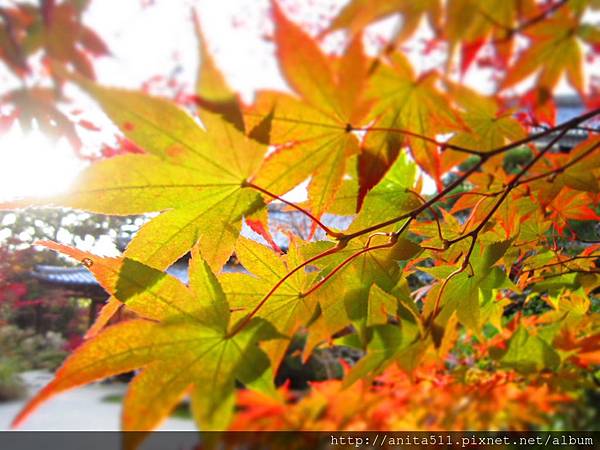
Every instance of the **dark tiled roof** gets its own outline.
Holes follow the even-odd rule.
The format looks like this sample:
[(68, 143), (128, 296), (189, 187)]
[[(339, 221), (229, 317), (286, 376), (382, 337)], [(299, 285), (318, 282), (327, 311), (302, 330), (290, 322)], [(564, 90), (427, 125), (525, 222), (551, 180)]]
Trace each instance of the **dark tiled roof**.
[[(559, 124), (565, 122), (578, 116), (585, 112), (585, 108), (578, 97), (572, 96), (559, 96), (556, 100), (556, 106), (557, 114), (556, 123)], [(571, 148), (588, 138), (589, 134), (586, 130), (574, 129), (568, 131), (564, 137), (558, 142), (561, 147)], [(558, 135), (558, 133), (553, 133), (538, 140), (538, 145), (545, 145)], [(581, 124), (584, 126), (594, 128), (600, 127), (597, 119), (591, 119)], [(544, 128), (534, 128), (533, 133), (544, 131)]]
[[(32, 273), (33, 278), (53, 284), (67, 285), (73, 287), (94, 287), (99, 285), (93, 275), (85, 267), (65, 267), (45, 265), (38, 265)], [(187, 284), (189, 280), (188, 271), (188, 266), (186, 262), (177, 263), (167, 269), (167, 273)], [(238, 272), (244, 270), (239, 266), (228, 265), (223, 268), (223, 272)]]
[(55, 284), (60, 284), (74, 286), (89, 286), (98, 285), (94, 277), (87, 269), (78, 267), (66, 267), (43, 265), (38, 265), (32, 273), (32, 276), (40, 280)]

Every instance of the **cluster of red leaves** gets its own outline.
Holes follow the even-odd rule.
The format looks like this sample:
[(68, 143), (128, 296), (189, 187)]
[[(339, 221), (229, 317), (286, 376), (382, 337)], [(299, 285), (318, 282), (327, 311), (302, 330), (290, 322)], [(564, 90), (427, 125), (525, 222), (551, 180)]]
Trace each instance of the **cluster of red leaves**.
[(9, 284), (0, 285), (1, 290), (0, 293), (0, 303), (7, 302), (13, 302), (17, 306), (20, 304), (21, 300), (27, 293), (27, 286), (22, 283), (7, 283)]

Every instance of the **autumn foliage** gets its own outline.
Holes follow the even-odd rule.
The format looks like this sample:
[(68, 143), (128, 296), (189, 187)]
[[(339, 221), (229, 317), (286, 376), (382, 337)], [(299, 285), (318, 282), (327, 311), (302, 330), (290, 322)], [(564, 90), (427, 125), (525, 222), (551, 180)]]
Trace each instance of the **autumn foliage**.
[[(3, 204), (4, 209), (38, 206), (64, 207), (111, 215), (157, 214), (140, 229), (120, 258), (102, 257), (52, 242), (38, 243), (84, 263), (111, 297), (89, 336), (15, 420), (17, 426), (41, 403), (68, 389), (128, 371), (139, 370), (124, 399), (123, 430), (153, 430), (187, 395), (199, 429), (415, 430), (544, 428), (561, 409), (581, 401), (585, 389), (597, 390), (600, 344), (598, 243), (578, 235), (577, 226), (592, 228), (599, 218), (600, 138), (595, 124), (599, 111), (597, 65), (600, 31), (587, 17), (598, 13), (598, 1), (351, 0), (316, 38), (302, 28), (283, 2), (272, 1), (275, 54), (289, 92), (259, 91), (248, 105), (229, 86), (209, 51), (195, 16), (201, 59), (196, 91), (176, 103), (146, 94), (103, 86), (93, 80), (91, 56), (107, 52), (97, 36), (77, 20), (77, 1), (42, 2), (42, 7), (17, 6), (3, 10), (2, 60), (21, 77), (28, 71), (27, 56), (39, 49), (55, 86), (51, 98), (30, 89), (7, 97), (28, 120), (20, 95), (53, 105), (60, 87), (76, 85), (90, 96), (119, 128), (127, 147), (89, 164), (68, 193), (50, 198), (29, 198)], [(307, 335), (301, 358), (328, 346), (347, 346), (365, 351), (358, 363), (345, 366), (343, 379), (314, 383), (310, 392), (299, 393), (273, 382), (293, 336), (300, 332)], [(270, 236), (268, 208), (272, 202), (304, 215), (310, 223), (309, 241), (291, 233), (283, 252)], [(581, 114), (557, 124), (556, 91), (567, 83), (582, 103)], [(381, 46), (367, 39), (372, 22), (400, 14), (401, 23)], [(165, 272), (175, 261), (191, 251), (188, 285)], [(490, 93), (466, 81), (472, 71), (492, 74)], [(75, 124), (56, 115), (52, 105), (45, 116), (70, 137)], [(321, 39), (336, 32), (345, 39), (343, 48), (324, 52)], [(122, 306), (137, 318), (103, 328), (112, 314)], [(305, 182), (307, 201), (297, 202), (281, 197)], [(245, 221), (270, 246), (239, 235)], [(222, 269), (233, 253), (245, 270), (231, 273)], [(66, 26), (76, 29), (77, 41), (61, 39)], [(348, 217), (349, 227), (338, 227), (333, 217)], [(437, 191), (423, 189), (426, 178), (432, 179)], [(566, 148), (565, 141), (576, 134), (580, 141)], [(415, 42), (425, 43), (415, 57)], [(432, 37), (418, 38), (425, 27)], [(34, 40), (35, 26), (45, 30)]]

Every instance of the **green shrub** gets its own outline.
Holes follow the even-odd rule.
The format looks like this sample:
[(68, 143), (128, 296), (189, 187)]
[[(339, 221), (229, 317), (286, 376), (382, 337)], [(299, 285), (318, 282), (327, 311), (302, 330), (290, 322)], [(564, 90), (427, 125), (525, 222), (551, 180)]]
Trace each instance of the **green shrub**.
[(19, 375), (19, 362), (11, 358), (2, 358), (0, 361), (0, 402), (15, 400), (24, 397), (26, 393), (26, 387)]
[(20, 371), (38, 369), (55, 370), (64, 360), (68, 353), (65, 349), (66, 342), (62, 336), (54, 332), (48, 332), (44, 335), (36, 334), (31, 330), (24, 330), (12, 325), (0, 327), (0, 354), (15, 361)]

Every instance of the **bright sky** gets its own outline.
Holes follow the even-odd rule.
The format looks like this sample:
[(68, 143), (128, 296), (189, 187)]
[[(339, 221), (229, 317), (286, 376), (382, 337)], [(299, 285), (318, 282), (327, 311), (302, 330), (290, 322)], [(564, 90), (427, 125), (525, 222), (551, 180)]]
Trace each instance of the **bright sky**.
[(82, 161), (74, 156), (72, 148), (64, 138), (54, 144), (39, 131), (24, 133), (18, 126), (14, 126), (8, 132), (0, 137), (0, 199), (7, 199), (19, 197), (42, 196), (59, 192), (69, 186), (79, 171), (85, 165)]

